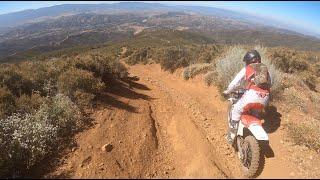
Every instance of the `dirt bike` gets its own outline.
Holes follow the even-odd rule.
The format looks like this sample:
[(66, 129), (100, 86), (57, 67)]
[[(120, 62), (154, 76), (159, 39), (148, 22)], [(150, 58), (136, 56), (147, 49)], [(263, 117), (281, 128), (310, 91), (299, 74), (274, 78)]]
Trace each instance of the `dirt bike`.
[[(261, 147), (269, 143), (269, 139), (267, 134), (265, 130), (263, 129), (262, 124), (262, 110), (250, 109), (248, 113), (242, 115), (238, 125), (238, 129), (232, 145), (235, 149), (237, 153), (240, 160), (243, 172), (246, 177), (255, 177), (257, 174), (259, 169), (264, 163), (264, 156), (261, 151)], [(231, 111), (234, 105), (241, 97), (245, 91), (243, 90), (238, 90), (230, 94), (228, 99), (229, 103), (228, 112), (228, 124), (230, 129)]]

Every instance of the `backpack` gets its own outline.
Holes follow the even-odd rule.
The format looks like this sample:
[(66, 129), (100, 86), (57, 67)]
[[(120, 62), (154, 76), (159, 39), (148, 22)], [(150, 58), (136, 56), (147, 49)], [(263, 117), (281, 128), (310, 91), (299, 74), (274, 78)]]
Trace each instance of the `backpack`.
[(254, 85), (262, 89), (269, 89), (271, 85), (269, 79), (269, 74), (268, 69), (266, 65), (262, 63), (253, 63), (246, 66), (246, 80), (248, 84), (247, 85), (248, 89), (251, 85)]

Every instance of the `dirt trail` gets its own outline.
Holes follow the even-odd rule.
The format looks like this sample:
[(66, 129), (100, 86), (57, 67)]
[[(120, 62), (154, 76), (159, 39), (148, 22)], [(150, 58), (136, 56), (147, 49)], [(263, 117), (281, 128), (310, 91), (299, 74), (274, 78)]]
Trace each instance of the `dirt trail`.
[[(90, 129), (77, 135), (76, 140), (78, 147), (63, 157), (60, 165), (45, 177), (98, 178), (153, 178), (157, 177), (168, 178), (241, 178), (240, 166), (236, 155), (231, 147), (226, 142), (224, 138), (227, 127), (225, 120), (227, 102), (221, 100), (216, 88), (205, 86), (200, 76), (185, 82), (181, 77), (181, 70), (173, 74), (162, 71), (158, 64), (136, 65), (128, 67), (132, 78), (126, 83), (119, 82), (101, 97), (101, 101), (97, 106), (101, 108), (93, 116), (96, 124)], [(294, 165), (286, 156), (290, 153), (279, 141), (283, 135), (280, 127), (277, 131), (269, 133), (271, 146), (275, 154), (273, 158), (267, 158), (262, 174), (257, 178), (290, 178), (290, 173), (295, 172)], [(106, 144), (111, 144), (112, 148), (110, 152), (102, 151), (101, 147)]]

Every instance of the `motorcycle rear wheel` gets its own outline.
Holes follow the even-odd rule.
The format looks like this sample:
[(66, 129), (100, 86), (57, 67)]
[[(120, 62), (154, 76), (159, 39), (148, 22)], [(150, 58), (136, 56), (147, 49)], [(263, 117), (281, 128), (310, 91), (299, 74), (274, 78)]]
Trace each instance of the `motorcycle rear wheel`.
[(251, 134), (244, 139), (241, 149), (238, 149), (242, 151), (243, 156), (241, 160), (242, 168), (243, 172), (245, 177), (251, 178), (256, 176), (258, 171), (261, 158), (260, 155), (260, 147), (258, 142)]

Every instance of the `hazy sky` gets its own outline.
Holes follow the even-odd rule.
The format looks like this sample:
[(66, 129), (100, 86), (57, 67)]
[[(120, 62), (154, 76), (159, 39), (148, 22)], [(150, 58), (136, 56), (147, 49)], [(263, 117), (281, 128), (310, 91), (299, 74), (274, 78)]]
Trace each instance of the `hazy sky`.
[[(184, 1), (153, 1), (159, 3), (171, 5), (177, 4), (207, 6), (216, 7), (220, 8), (233, 10), (263, 17), (272, 18), (281, 22), (288, 25), (293, 25), (298, 27), (304, 30), (315, 33), (320, 34), (320, 2), (314, 1), (256, 1)], [(0, 14), (3, 14), (11, 12), (19, 11), (27, 9), (34, 9), (56, 5), (61, 4), (87, 4), (92, 3), (96, 4), (101, 3), (114, 3), (117, 1), (110, 1), (106, 2), (102, 1), (0, 1)]]

